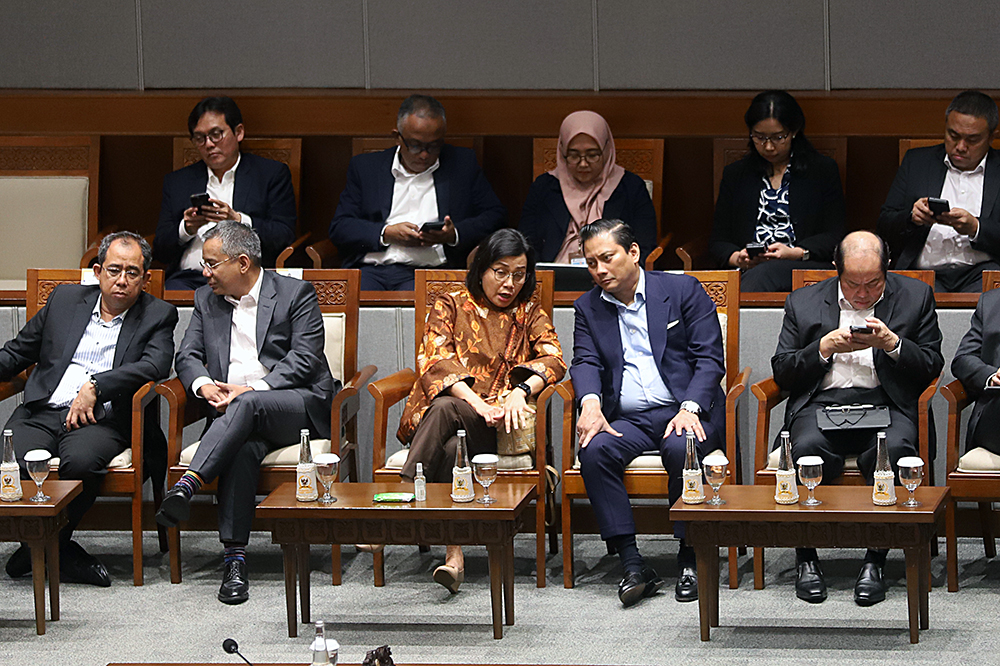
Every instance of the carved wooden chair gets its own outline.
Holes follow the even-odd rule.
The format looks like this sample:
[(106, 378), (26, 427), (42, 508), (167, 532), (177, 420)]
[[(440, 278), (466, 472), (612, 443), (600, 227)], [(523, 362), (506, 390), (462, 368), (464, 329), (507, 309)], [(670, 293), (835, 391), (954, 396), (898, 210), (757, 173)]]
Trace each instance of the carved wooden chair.
[[(374, 365), (357, 370), (357, 353), (360, 273), (356, 270), (322, 270), (304, 269), (300, 277), (314, 284), (322, 313), (326, 339), (324, 351), (334, 377), (345, 379), (344, 388), (334, 397), (331, 412), (331, 440), (315, 439), (311, 442), (313, 455), (332, 452), (342, 456), (341, 471), (347, 477), (358, 481), (357, 417), (359, 405), (359, 390), (377, 371)], [(166, 398), (169, 410), (169, 422), (167, 439), (168, 483), (172, 487), (185, 472), (197, 449), (199, 442), (183, 447), (183, 427), (204, 419), (199, 404), (190, 397), (177, 377), (156, 387), (156, 391)], [(294, 481), (298, 459), (298, 442), (268, 454), (263, 461), (258, 482), (257, 494), (267, 495), (284, 482)], [(181, 583), (180, 533), (179, 526), (167, 530), (170, 546), (171, 583)], [(340, 582), (340, 548), (336, 544), (332, 548), (334, 585)], [(202, 487), (201, 492), (212, 493), (217, 492), (217, 481)]]
[[(556, 388), (550, 385), (538, 395), (536, 404), (535, 455), (501, 456), (500, 469), (497, 482), (529, 482), (537, 484), (536, 519), (536, 541), (537, 587), (545, 587), (545, 556), (546, 502), (553, 501), (547, 492), (547, 461), (550, 454), (547, 419), (548, 402)], [(400, 481), (400, 472), (410, 450), (405, 447), (386, 458), (386, 450), (390, 407), (406, 399), (417, 377), (415, 371), (408, 368), (369, 384), (368, 389), (375, 399), (373, 458), (373, 476), (375, 481), (389, 482)], [(416, 270), (415, 299), (415, 351), (420, 349), (427, 315), (438, 296), (464, 287), (466, 270)], [(537, 283), (534, 298), (551, 317), (553, 306), (553, 293), (554, 274), (550, 271), (536, 271)], [(375, 553), (375, 586), (384, 585), (384, 559), (382, 553)], [(553, 526), (552, 541), (555, 550), (555, 534)]]
[[(750, 368), (739, 369), (739, 275), (737, 271), (695, 271), (689, 273), (700, 281), (702, 286), (715, 303), (723, 333), (726, 373), (723, 387), (726, 392), (726, 418), (725, 451), (715, 451), (724, 454), (730, 460), (729, 476), (740, 484), (741, 478), (737, 437), (737, 406), (749, 380)], [(577, 412), (572, 382), (563, 382), (556, 387), (564, 401), (563, 424), (562, 536), (563, 543), (564, 587), (571, 588), (574, 584), (572, 513), (573, 500), (588, 498), (575, 448)], [(625, 486), (630, 498), (668, 498), (668, 475), (664, 468), (658, 451), (644, 453), (627, 466), (625, 473)], [(730, 588), (738, 588), (737, 547), (729, 551)]]
[[(99, 492), (101, 496), (127, 497), (131, 499), (131, 523), (133, 558), (133, 582), (135, 586), (143, 586), (142, 535), (142, 488), (147, 477), (152, 479), (154, 506), (158, 507), (163, 495), (163, 476), (151, 471), (164, 466), (152, 464), (151, 456), (165, 456), (161, 442), (147, 442), (145, 438), (160, 434), (158, 439), (163, 440), (158, 423), (153, 417), (154, 405), (148, 422), (146, 411), (155, 395), (153, 391), (154, 382), (147, 382), (135, 393), (132, 403), (132, 421), (131, 446), (113, 459), (109, 464)], [(77, 284), (90, 282), (93, 278), (93, 271), (76, 269), (27, 269), (26, 315), (29, 320), (44, 306), (53, 290), (61, 284)], [(7, 382), (0, 382), (0, 401), (14, 396), (23, 390), (30, 369)], [(154, 270), (145, 290), (153, 296), (163, 297), (163, 271)], [(50, 478), (58, 479), (59, 457), (50, 460)], [(166, 533), (159, 529), (161, 550), (166, 550)]]
[[(755, 453), (755, 472), (754, 484), (773, 484), (775, 480), (774, 473), (778, 466), (779, 449), (772, 449), (773, 442), (770, 433), (771, 411), (790, 395), (778, 386), (772, 376), (751, 386), (751, 391), (758, 399)], [(931, 422), (930, 402), (937, 390), (939, 378), (935, 378), (922, 392), (918, 401), (918, 432), (920, 457), (928, 461), (930, 484), (934, 485), (933, 459), (929, 454), (933, 447), (933, 426)], [(795, 270), (793, 274), (793, 290), (836, 276), (836, 271), (818, 270)], [(848, 456), (841, 476), (832, 483), (840, 485), (866, 485), (857, 464), (857, 456)], [(764, 548), (754, 548), (754, 577), (755, 589), (764, 589)], [(935, 275), (933, 271), (892, 271), (924, 282), (933, 288)]]

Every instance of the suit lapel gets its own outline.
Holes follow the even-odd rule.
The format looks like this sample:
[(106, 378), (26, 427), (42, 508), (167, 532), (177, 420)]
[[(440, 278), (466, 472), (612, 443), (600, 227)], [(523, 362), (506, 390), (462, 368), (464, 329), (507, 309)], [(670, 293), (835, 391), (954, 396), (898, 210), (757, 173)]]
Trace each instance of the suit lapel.
[(943, 143), (938, 151), (935, 153), (937, 158), (935, 160), (927, 174), (928, 181), (925, 192), (933, 193), (928, 196), (940, 197), (945, 181), (947, 173), (947, 167), (944, 162), (945, 153)]
[(886, 281), (883, 295), (880, 301), (876, 304), (875, 309), (874, 316), (884, 323), (891, 329), (891, 320), (895, 304), (895, 300), (893, 297), (893, 289), (888, 275)]
[(445, 216), (450, 214), (449, 205), (449, 180), (443, 172), (443, 162), (433, 173), (433, 175), (438, 212), (438, 219), (444, 219)]
[(1000, 151), (991, 148), (988, 154), (985, 171), (982, 201), (980, 215), (980, 220), (990, 215), (996, 203), (996, 199), (1000, 193)]
[[(224, 297), (213, 294), (209, 296), (208, 304), (212, 312), (205, 318), (206, 328), (206, 341), (218, 341), (218, 344), (207, 344), (209, 365), (208, 369), (211, 375), (221, 381), (228, 381), (228, 370), (230, 354), (232, 319), (234, 308)], [(213, 358), (216, 354), (218, 357), (213, 364)], [(217, 377), (214, 371), (217, 369), (219, 373)], [(212, 365), (218, 366), (214, 369)]]
[(392, 172), (392, 166), (395, 153), (397, 149), (388, 149), (383, 153), (387, 158), (383, 168), (379, 168), (376, 176), (377, 186), (377, 195), (382, 215), (381, 220), (384, 222), (390, 215), (395, 182), (395, 178)]
[(604, 300), (598, 290), (592, 310), (594, 323), (593, 330), (596, 337), (595, 341), (603, 358), (610, 359), (612, 374), (612, 386), (609, 394), (616, 397), (620, 395), (621, 389), (624, 363), (621, 337), (616, 306)]
[(69, 365), (89, 322), (91, 314), (97, 302), (100, 291), (96, 287), (84, 300), (77, 304), (66, 337), (66, 343), (59, 361), (58, 367), (63, 370)]
[(838, 287), (839, 281), (835, 277), (832, 281), (829, 289), (827, 289), (822, 312), (822, 321), (821, 330), (829, 331), (840, 327), (840, 305), (838, 299), (839, 290)]
[[(662, 375), (666, 371), (665, 362), (667, 339), (667, 327), (672, 318), (672, 311), (669, 293), (665, 290), (661, 290), (659, 281), (651, 279), (651, 274), (646, 272), (646, 315), (651, 351), (654, 359), (661, 359), (660, 367)], [(663, 307), (659, 307), (662, 302)]]
[(144, 293), (141, 293), (139, 299), (126, 314), (117, 340), (113, 365), (114, 369), (120, 366), (125, 353), (128, 349), (141, 320), (145, 302)]
[(233, 201), (232, 207), (235, 211), (246, 210), (246, 203), (251, 186), (253, 175), (252, 158), (247, 160), (248, 154), (242, 154), (239, 166), (235, 174)]
[(259, 356), (263, 346), (273, 313), (276, 299), (275, 278), (271, 273), (265, 271), (257, 305), (256, 342), (257, 351)]

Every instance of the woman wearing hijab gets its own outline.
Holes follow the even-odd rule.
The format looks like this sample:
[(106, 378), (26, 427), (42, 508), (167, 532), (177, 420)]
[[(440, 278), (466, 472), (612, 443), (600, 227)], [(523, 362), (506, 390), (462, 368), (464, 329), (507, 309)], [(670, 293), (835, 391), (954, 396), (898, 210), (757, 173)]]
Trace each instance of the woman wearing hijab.
[(587, 224), (603, 217), (621, 219), (633, 229), (640, 247), (642, 262), (657, 243), (657, 223), (655, 211), (644, 181), (638, 176), (617, 165), (614, 141), (609, 126), (603, 117), (593, 111), (577, 111), (567, 116), (561, 125), (555, 169), (540, 176), (533, 183), (526, 199), (518, 228), (535, 248), (539, 261), (582, 265), (582, 252), (579, 241), (579, 230)]

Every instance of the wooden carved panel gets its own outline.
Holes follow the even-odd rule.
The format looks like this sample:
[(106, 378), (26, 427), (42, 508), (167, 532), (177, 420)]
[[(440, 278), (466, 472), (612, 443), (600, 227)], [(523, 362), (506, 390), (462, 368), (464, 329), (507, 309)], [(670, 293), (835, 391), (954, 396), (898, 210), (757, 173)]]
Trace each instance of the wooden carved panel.
[[(400, 517), (388, 519), (370, 518), (313, 519), (308, 520), (277, 519), (272, 521), (272, 543), (304, 543), (319, 544), (342, 543), (377, 543), (410, 544), (426, 543), (487, 544), (507, 543), (520, 526), (520, 521), (437, 519), (409, 519)], [(408, 507), (385, 508), (385, 511), (406, 512)]]
[[(645, 179), (652, 179), (653, 171), (654, 151), (650, 149), (624, 149), (616, 151), (616, 163), (625, 169), (634, 173)], [(543, 160), (545, 172), (550, 171), (556, 168), (558, 147), (543, 149)]]
[(45, 305), (53, 290), (58, 286), (65, 284), (79, 284), (79, 280), (39, 280), (36, 298), (36, 302), (39, 309)]
[(713, 301), (718, 309), (727, 307), (727, 284), (724, 282), (702, 281), (700, 283), (705, 291)]
[(915, 547), (927, 544), (935, 528), (933, 524), (878, 523), (798, 522), (703, 522), (689, 521), (687, 525), (687, 540), (693, 544), (709, 544), (723, 546), (800, 547), (834, 548), (869, 547), (898, 548)]
[(277, 148), (263, 148), (250, 151), (245, 151), (260, 157), (280, 162), (285, 164), (289, 164), (292, 158), (291, 151), (287, 149)]
[(464, 286), (464, 282), (456, 281), (429, 281), (426, 287), (426, 297), (425, 304), (427, 308), (431, 308), (439, 296), (461, 290)]
[(346, 280), (317, 280), (312, 282), (315, 289), (320, 306), (342, 306), (347, 305), (347, 284)]
[(0, 171), (74, 171), (87, 172), (89, 168), (89, 148), (84, 146), (0, 146)]

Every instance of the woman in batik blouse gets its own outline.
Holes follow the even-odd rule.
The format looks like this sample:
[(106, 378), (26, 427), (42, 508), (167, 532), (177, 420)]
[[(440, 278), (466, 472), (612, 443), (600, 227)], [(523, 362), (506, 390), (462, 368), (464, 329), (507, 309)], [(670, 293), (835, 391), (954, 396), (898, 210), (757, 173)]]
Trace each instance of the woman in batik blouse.
[[(532, 297), (536, 286), (534, 250), (520, 231), (502, 228), (480, 243), (466, 278), (465, 288), (440, 296), (430, 311), (418, 357), (418, 377), (407, 401), (397, 436), (411, 448), (400, 475), (412, 481), (419, 461), (428, 482), (451, 482), (459, 429), (464, 429), (470, 458), (479, 453), (497, 453), (497, 428), (509, 431), (524, 427), (529, 400), (547, 386), (561, 380), (566, 371), (560, 344), (549, 316)], [(448, 545), (445, 564), (435, 570), (433, 579), (455, 593), (464, 578), (464, 560), (461, 547)]]

